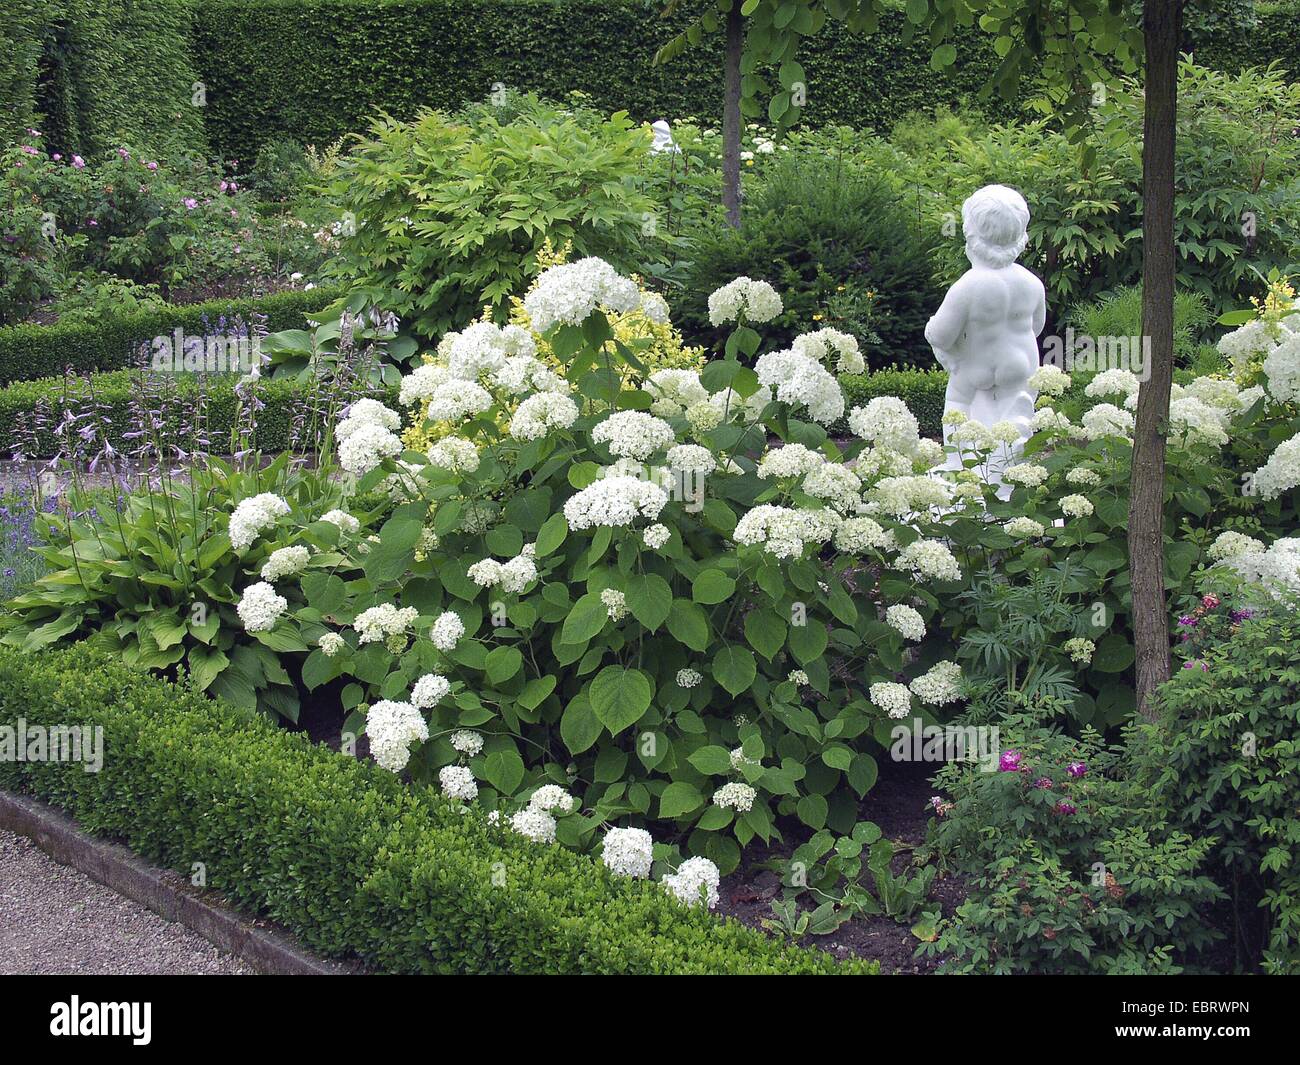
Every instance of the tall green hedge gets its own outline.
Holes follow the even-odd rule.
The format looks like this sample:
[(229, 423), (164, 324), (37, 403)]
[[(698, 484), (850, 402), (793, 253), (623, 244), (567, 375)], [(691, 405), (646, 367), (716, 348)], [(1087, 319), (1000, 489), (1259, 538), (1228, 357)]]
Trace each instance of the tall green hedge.
[(285, 292), (257, 298), (209, 301), (197, 304), (170, 306), (161, 311), (117, 316), (86, 325), (44, 325), (22, 324), (0, 328), (0, 387), (15, 381), (57, 376), (70, 367), (77, 371), (110, 370), (140, 365), (139, 346), (160, 335), (171, 336), (178, 327), (188, 336), (202, 336), (225, 331), (219, 325), (221, 319), (250, 321), (254, 314), (265, 315), (267, 331), (303, 328), (307, 316), (339, 298), (341, 288), (324, 286), (305, 292)]
[(656, 884), (615, 879), (597, 860), (558, 847), (532, 844), (443, 799), (430, 788), (406, 787), (390, 774), (178, 686), (144, 675), (82, 646), (36, 657), (0, 650), (0, 725), (85, 725), (104, 728), (104, 767), (96, 774), (73, 762), (0, 762), (0, 787), (34, 794), (65, 809), (89, 832), (114, 837), (156, 862), (188, 872), (201, 861), (210, 886), (238, 906), (280, 922), (312, 949), (331, 957), (356, 957), (380, 970), (396, 973), (636, 974), (822, 974), (875, 972), (875, 963), (836, 963), (825, 953), (788, 946), (761, 933), (678, 904)]
[(160, 154), (198, 150), (204, 148), (202, 107), (195, 103), (198, 78), (190, 58), (191, 0), (6, 0), (0, 18), (0, 144), (13, 140), (28, 126), (39, 124), (47, 148), (90, 155), (128, 144)]
[[(661, 68), (650, 65), (656, 50), (685, 24), (684, 18), (660, 19), (661, 3), (642, 0), (206, 0), (195, 12), (194, 55), (210, 95), (205, 117), (209, 139), (226, 156), (249, 158), (264, 139), (280, 134), (320, 145), (363, 127), (365, 118), (381, 108), (406, 117), (420, 104), (451, 109), (486, 97), (497, 82), (560, 99), (574, 89), (586, 93), (594, 105), (610, 110), (626, 109), (640, 119), (718, 116), (721, 104), (721, 53), (717, 36)], [(887, 13), (877, 34), (859, 39), (830, 28), (807, 45), (801, 58), (808, 78), (807, 121), (888, 128), (907, 110), (952, 102), (978, 91), (997, 61), (983, 40), (962, 51), (954, 74), (938, 75), (929, 68), (929, 48), (923, 41), (901, 44), (902, 13)]]

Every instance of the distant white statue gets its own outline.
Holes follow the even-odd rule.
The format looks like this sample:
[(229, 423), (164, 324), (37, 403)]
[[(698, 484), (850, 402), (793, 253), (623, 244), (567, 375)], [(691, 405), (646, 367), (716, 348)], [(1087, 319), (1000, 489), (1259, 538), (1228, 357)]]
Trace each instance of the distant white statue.
[(666, 151), (671, 152), (678, 152), (679, 150), (673, 139), (669, 123), (662, 119), (653, 123), (651, 127), (654, 138), (650, 148), (651, 152), (657, 153)]
[[(987, 464), (985, 474), (991, 483), (1002, 484), (1002, 471), (1017, 461), (1031, 432), (1037, 394), (1028, 381), (1039, 367), (1037, 337), (1044, 327), (1046, 314), (1045, 289), (1040, 279), (1015, 261), (1027, 245), (1028, 205), (1014, 189), (994, 184), (976, 191), (962, 205), (962, 223), (970, 269), (950, 287), (941, 305), (927, 325), (924, 333), (942, 367), (949, 373), (944, 412), (958, 411), (989, 428), (1000, 427), (1004, 441)], [(944, 420), (944, 442), (951, 447), (955, 428), (959, 439), (966, 434)], [(950, 454), (946, 468), (961, 469), (960, 456)], [(1016, 426), (1016, 437), (1012, 441), (1006, 423)], [(1009, 484), (999, 494), (1009, 496)]]

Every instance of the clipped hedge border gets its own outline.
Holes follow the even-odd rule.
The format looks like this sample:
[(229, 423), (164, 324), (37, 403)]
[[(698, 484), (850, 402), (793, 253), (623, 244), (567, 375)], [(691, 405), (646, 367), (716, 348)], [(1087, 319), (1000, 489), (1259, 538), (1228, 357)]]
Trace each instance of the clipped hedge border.
[(355, 957), (382, 971), (400, 973), (637, 974), (864, 974), (879, 971), (876, 963), (836, 963), (828, 954), (791, 947), (737, 923), (683, 907), (654, 884), (615, 879), (599, 862), (556, 846), (539, 846), (488, 825), (477, 813), (464, 814), (429, 788), (406, 786), (374, 765), (341, 755), (182, 686), (139, 673), (84, 645), (35, 657), (0, 649), (0, 724), (102, 726), (105, 759), (101, 772), (88, 774), (80, 763), (0, 761), (0, 786), (40, 797), (68, 811), (87, 832), (119, 838), (133, 850), (167, 867), (187, 871), (202, 861), (209, 886), (240, 907), (279, 922), (311, 949), (328, 957)]
[[(21, 451), (28, 459), (51, 457), (64, 449), (64, 439), (54, 433), (65, 410), (82, 411), (94, 397), (104, 434), (118, 451), (129, 451), (136, 445), (125, 435), (139, 428), (133, 398), (137, 393), (133, 371), (121, 370), (90, 375), (17, 382), (0, 390), (0, 456), (7, 457)], [(268, 452), (291, 450), (295, 417), (305, 422), (314, 401), (310, 384), (291, 379), (262, 379), (255, 393), (264, 406), (256, 415), (256, 439), (241, 443)], [(234, 375), (211, 376), (202, 384), (203, 408), (211, 451), (221, 454), (237, 421), (238, 407)], [(194, 376), (179, 377), (156, 409), (167, 428), (178, 427), (190, 417), (201, 387)], [(397, 387), (377, 387), (372, 394), (390, 407), (398, 407)]]
[[(942, 435), (942, 419), (948, 374), (940, 369), (926, 370), (907, 368), (879, 370), (860, 375), (841, 375), (839, 380), (845, 394), (846, 411), (865, 404), (871, 399), (882, 396), (895, 396), (902, 399), (917, 419), (921, 435), (938, 438)], [(848, 432), (846, 420), (832, 427), (832, 432)]]
[(271, 332), (304, 327), (306, 316), (327, 306), (343, 294), (343, 288), (330, 285), (306, 291), (281, 292), (257, 298), (210, 301), (196, 304), (168, 306), (165, 310), (108, 317), (89, 325), (45, 325), (21, 324), (0, 328), (0, 384), (60, 375), (67, 367), (79, 371), (114, 370), (137, 364), (139, 345), (161, 335), (171, 336), (178, 327), (188, 336), (201, 336), (220, 331), (220, 319), (251, 321), (254, 314), (266, 316), (265, 328)]

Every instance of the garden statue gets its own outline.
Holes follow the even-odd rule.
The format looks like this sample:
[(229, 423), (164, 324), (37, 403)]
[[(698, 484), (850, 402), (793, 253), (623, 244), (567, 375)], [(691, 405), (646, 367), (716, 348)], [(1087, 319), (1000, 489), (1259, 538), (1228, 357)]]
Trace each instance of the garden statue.
[(1002, 471), (1016, 462), (1032, 430), (1036, 393), (1028, 382), (1039, 367), (1037, 336), (1044, 327), (1046, 312), (1045, 290), (1040, 278), (1015, 262), (1027, 243), (1028, 206), (1019, 192), (1000, 184), (981, 187), (962, 204), (962, 223), (970, 269), (950, 287), (938, 311), (930, 318), (924, 333), (942, 367), (949, 373), (944, 412), (944, 444), (959, 449), (949, 454), (943, 469), (961, 469), (961, 448), (977, 440), (982, 432), (961, 428), (950, 415), (955, 411), (991, 430), (998, 442), (983, 471), (989, 482), (1000, 485), (999, 494), (1006, 498), (1011, 487), (1003, 484)]

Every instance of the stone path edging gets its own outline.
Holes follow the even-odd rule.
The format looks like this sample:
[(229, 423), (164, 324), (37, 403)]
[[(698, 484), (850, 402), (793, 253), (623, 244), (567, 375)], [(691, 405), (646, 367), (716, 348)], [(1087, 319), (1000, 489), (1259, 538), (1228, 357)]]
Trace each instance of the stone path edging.
[(160, 869), (121, 845), (82, 833), (73, 820), (58, 809), (37, 800), (0, 790), (0, 826), (30, 839), (45, 853), (170, 921), (178, 922), (205, 938), (215, 946), (246, 961), (261, 972), (276, 975), (353, 975), (361, 972), (361, 967), (319, 958), (306, 951), (284, 933), (212, 901), (210, 892), (198, 893), (176, 873)]

